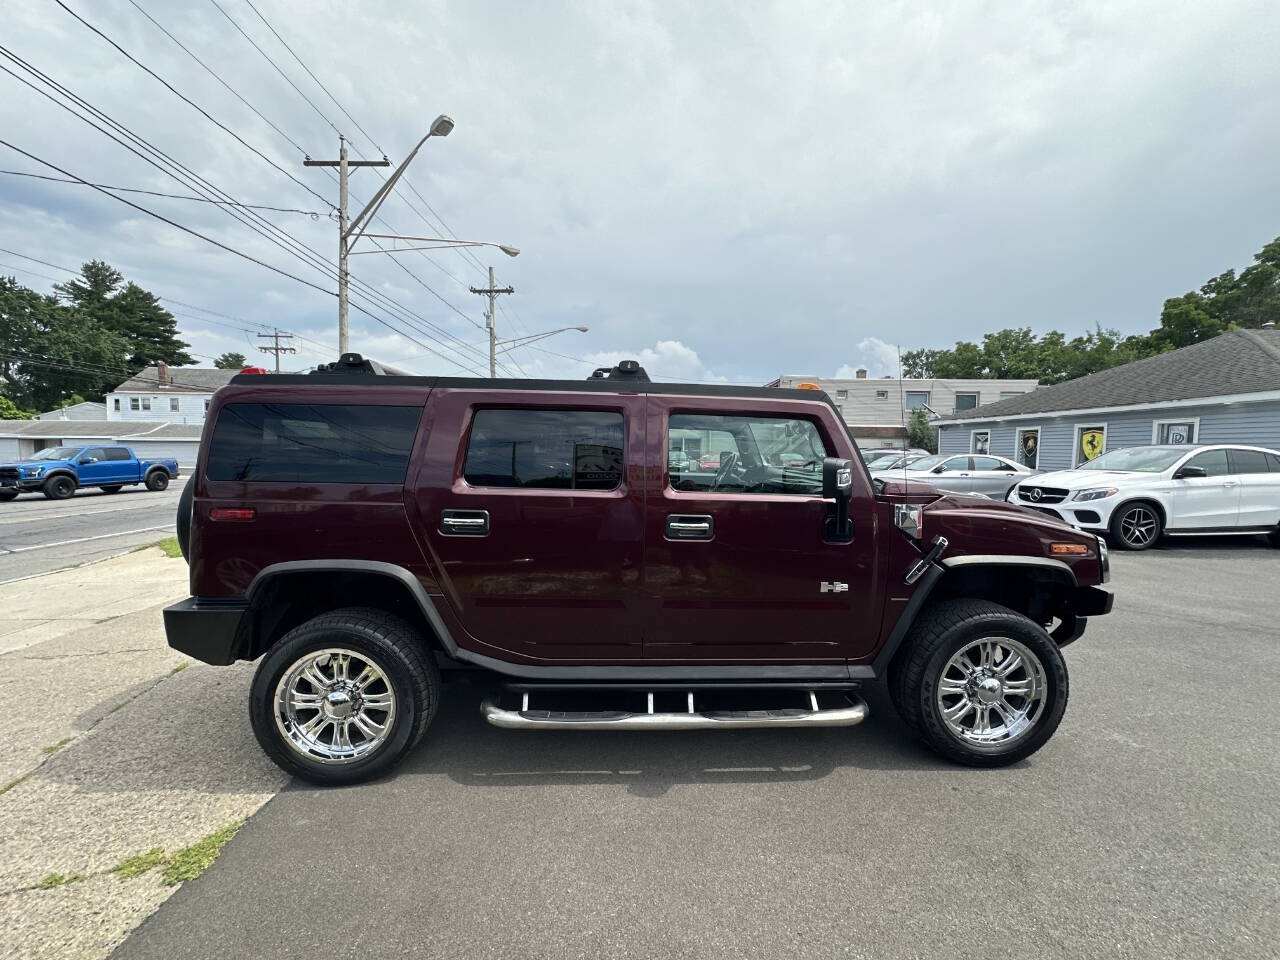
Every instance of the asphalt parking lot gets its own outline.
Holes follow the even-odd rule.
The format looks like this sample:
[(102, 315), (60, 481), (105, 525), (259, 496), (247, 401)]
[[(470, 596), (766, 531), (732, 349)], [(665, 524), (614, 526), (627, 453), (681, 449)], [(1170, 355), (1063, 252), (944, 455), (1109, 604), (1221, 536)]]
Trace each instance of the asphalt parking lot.
[(172, 534), (177, 503), (187, 478), (179, 477), (164, 492), (152, 493), (143, 486), (125, 487), (114, 495), (92, 488), (79, 490), (70, 500), (52, 502), (38, 493), (26, 493), (14, 500), (0, 504), (0, 583), (106, 557)]
[[(186, 884), (118, 949), (118, 960), (183, 957), (939, 957), (1273, 957), (1280, 938), (1280, 772), (1276, 600), (1280, 553), (1254, 542), (1216, 540), (1115, 557), (1116, 609), (1067, 652), (1073, 687), (1064, 724), (1046, 749), (1013, 769), (972, 771), (938, 762), (911, 741), (881, 694), (871, 692), (872, 719), (853, 729), (709, 734), (514, 733), (484, 725), (471, 688), (451, 687), (426, 741), (396, 774), (378, 783), (329, 791), (291, 783), (247, 823), (209, 872)], [(224, 708), (244, 720), (244, 690), (237, 689)], [(198, 738), (209, 717), (174, 718)]]

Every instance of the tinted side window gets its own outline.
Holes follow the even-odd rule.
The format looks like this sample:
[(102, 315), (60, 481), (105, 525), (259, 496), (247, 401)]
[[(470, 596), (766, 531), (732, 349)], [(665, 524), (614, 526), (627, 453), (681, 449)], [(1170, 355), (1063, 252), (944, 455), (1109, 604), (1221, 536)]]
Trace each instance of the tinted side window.
[(83, 451), (80, 457), (81, 460), (92, 458), (96, 460), (101, 461), (105, 459), (105, 451), (101, 448), (90, 448)]
[(1267, 461), (1267, 455), (1259, 451), (1241, 450), (1230, 450), (1229, 457), (1231, 468), (1231, 472), (1235, 474), (1252, 474), (1269, 472)]
[(621, 485), (623, 473), (623, 418), (621, 413), (583, 410), (485, 409), (477, 411), (472, 423), (463, 472), (464, 479), (474, 486), (593, 490), (611, 490)]
[(974, 456), (972, 460), (974, 470), (1007, 470), (1012, 469), (1000, 460), (990, 457)]
[(1225, 450), (1205, 451), (1193, 457), (1184, 465), (1203, 468), (1209, 477), (1222, 476), (1228, 473), (1227, 455)]
[(130, 459), (129, 451), (126, 448), (116, 447), (106, 448), (106, 455), (105, 459), (111, 461), (126, 461)]
[(669, 457), (669, 478), (672, 488), (682, 491), (740, 494), (771, 494), (820, 495), (822, 487), (822, 462), (828, 451), (815, 425), (807, 420), (789, 418), (708, 414), (675, 414), (670, 416), (668, 426), (669, 450), (700, 451), (700, 457), (689, 456), (678, 465)]
[(944, 473), (966, 471), (971, 469), (970, 464), (971, 460), (967, 457), (955, 457), (945, 461), (941, 465)]
[(286, 404), (230, 404), (220, 409), (209, 452), (207, 474), (210, 480), (254, 481), (281, 481), (303, 483), (403, 483), (421, 411), (419, 407)]
[(1269, 453), (1266, 455), (1271, 473), (1280, 473), (1280, 455)]

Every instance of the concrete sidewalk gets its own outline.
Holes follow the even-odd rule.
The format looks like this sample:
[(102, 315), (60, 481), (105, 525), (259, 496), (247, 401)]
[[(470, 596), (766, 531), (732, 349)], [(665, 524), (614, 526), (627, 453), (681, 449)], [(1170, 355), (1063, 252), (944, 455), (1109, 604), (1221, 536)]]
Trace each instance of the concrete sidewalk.
[(5, 836), (5, 856), (0, 862), (0, 929), (6, 930), (4, 957), (102, 958), (177, 888), (163, 884), (157, 869), (126, 880), (112, 869), (128, 858), (159, 848), (171, 854), (251, 815), (284, 784), (285, 777), (262, 756), (246, 721), (245, 697), (252, 668), (208, 669), (167, 648), (163, 635), (161, 607), (187, 594), (185, 563), (151, 547), (133, 554), (0, 587), (0, 692), (5, 702), (28, 705), (11, 715), (9, 749), (0, 758), (0, 835)]

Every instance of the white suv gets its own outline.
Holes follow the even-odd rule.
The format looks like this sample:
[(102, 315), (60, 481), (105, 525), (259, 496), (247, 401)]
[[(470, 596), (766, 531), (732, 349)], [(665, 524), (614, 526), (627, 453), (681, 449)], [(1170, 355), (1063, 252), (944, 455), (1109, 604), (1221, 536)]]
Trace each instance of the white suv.
[(1050, 514), (1085, 529), (1108, 532), (1113, 544), (1121, 549), (1143, 550), (1165, 535), (1268, 534), (1272, 544), (1280, 547), (1280, 453), (1265, 448), (1230, 445), (1133, 447), (1109, 452), (1073, 470), (1041, 474), (1017, 484), (1007, 497), (1009, 502)]

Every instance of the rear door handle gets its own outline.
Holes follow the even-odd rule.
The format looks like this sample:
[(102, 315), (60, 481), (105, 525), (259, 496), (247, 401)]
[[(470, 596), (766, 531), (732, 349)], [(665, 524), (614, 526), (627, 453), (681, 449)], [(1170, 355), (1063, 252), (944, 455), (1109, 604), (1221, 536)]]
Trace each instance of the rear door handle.
[(441, 512), (439, 532), (447, 536), (487, 536), (490, 531), (490, 518), (487, 510), (461, 509), (448, 509)]
[(669, 514), (666, 519), (665, 532), (666, 538), (670, 540), (700, 540), (705, 541), (712, 540), (714, 536), (714, 521), (711, 515)]

